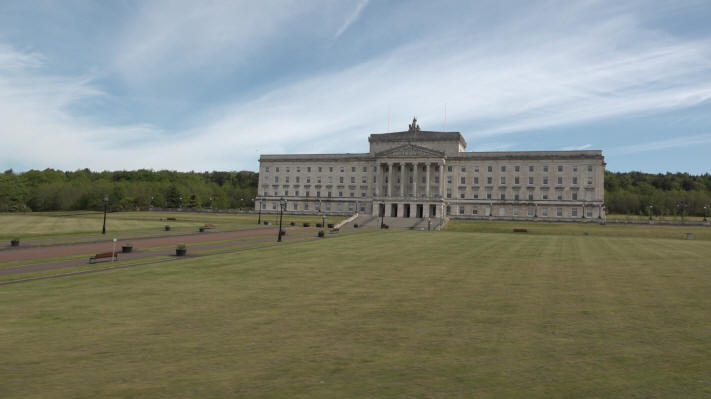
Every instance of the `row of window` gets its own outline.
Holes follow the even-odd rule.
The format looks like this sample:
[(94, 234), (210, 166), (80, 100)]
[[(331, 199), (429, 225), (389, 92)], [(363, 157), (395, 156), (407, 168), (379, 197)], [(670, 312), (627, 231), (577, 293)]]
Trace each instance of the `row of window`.
[[(330, 166), (328, 168), (328, 172), (333, 173), (335, 169), (339, 169), (340, 173), (345, 173), (347, 167), (343, 166), (338, 167)], [(355, 173), (359, 167), (363, 173), (367, 173), (367, 166), (358, 167), (354, 166), (350, 166), (351, 173)], [(566, 166), (562, 165), (558, 165), (556, 170), (560, 173), (564, 172)], [(507, 172), (507, 166), (505, 165), (500, 165), (500, 172)], [(284, 166), (285, 173), (291, 173), (292, 168), (289, 166)], [(319, 172), (323, 172), (324, 168), (322, 165), (317, 167), (313, 168)], [(447, 172), (451, 172), (456, 168), (450, 164), (447, 168)], [(493, 165), (487, 165), (487, 172), (493, 172)], [(593, 172), (593, 165), (587, 165), (587, 172)], [(301, 173), (301, 166), (297, 166), (293, 168), (297, 173)], [(516, 172), (520, 172), (521, 168), (520, 166), (513, 166), (513, 170)], [(529, 172), (535, 172), (535, 166), (531, 165), (528, 168)], [(542, 168), (543, 172), (549, 172), (549, 166), (545, 165)], [(479, 171), (479, 166), (474, 166), (473, 171), (478, 174)], [(305, 167), (306, 172), (312, 172), (312, 167), (310, 166)], [(572, 166), (572, 172), (578, 172), (578, 166)], [(265, 173), (270, 173), (270, 166), (265, 166)], [(280, 166), (275, 166), (274, 168), (276, 173), (280, 172)], [(467, 168), (464, 166), (460, 167), (461, 172), (466, 172)], [(435, 171), (439, 171), (439, 166), (435, 166)], [(423, 166), (421, 170), (425, 171), (427, 167)], [(373, 167), (373, 172), (377, 171), (377, 167)], [(413, 171), (411, 167), (409, 171)]]
[[(583, 214), (578, 207), (566, 208), (568, 211), (564, 213), (564, 208), (552, 208), (542, 207), (539, 209), (540, 215), (536, 215), (536, 209), (530, 207), (526, 209), (526, 216), (531, 217), (541, 216), (546, 217), (551, 216), (554, 209), (555, 217), (582, 217)], [(507, 214), (507, 208), (503, 207), (498, 208), (498, 216), (503, 217), (509, 216), (518, 217), (522, 216), (521, 209), (516, 207), (513, 208), (511, 214)], [(486, 216), (492, 216), (492, 208), (483, 206), (481, 215)], [(585, 217), (592, 218), (593, 216), (593, 209), (590, 207), (585, 208)], [(471, 214), (475, 216), (480, 215), (480, 207), (471, 207)], [(464, 216), (466, 209), (464, 206), (458, 206), (458, 213)], [(451, 206), (447, 206), (447, 215), (451, 215)]]
[[(541, 179), (541, 185), (549, 185), (549, 177), (544, 175)], [(564, 185), (564, 176), (557, 176), (557, 185)], [(578, 185), (579, 180), (578, 176), (572, 176), (571, 181), (572, 185)], [(500, 176), (499, 181), (500, 185), (506, 185), (507, 180), (505, 176)], [(519, 176), (514, 176), (513, 185), (519, 185), (521, 180)], [(479, 178), (475, 176), (471, 181), (473, 185), (480, 185)], [(493, 178), (490, 176), (488, 176), (486, 182), (487, 185), (493, 185)], [(528, 180), (528, 185), (534, 185), (534, 177), (529, 175)], [(466, 185), (466, 177), (462, 176), (460, 179), (460, 185)], [(588, 176), (587, 181), (588, 186), (593, 184), (593, 180), (592, 176)], [(450, 184), (452, 183), (452, 176), (448, 174), (447, 179), (447, 183)]]
[[(511, 200), (518, 201), (525, 197), (528, 201), (539, 200), (549, 200), (550, 198), (548, 190), (540, 190), (538, 199), (534, 197), (534, 191), (528, 191), (526, 196), (523, 198), (519, 191), (514, 191), (512, 197), (507, 197), (506, 191), (500, 191), (498, 198), (501, 200)], [(582, 200), (582, 197), (577, 190), (572, 190), (567, 193), (561, 190), (556, 190), (554, 198), (557, 200), (574, 200), (572, 201)], [(592, 201), (593, 191), (585, 191), (585, 200)], [(480, 199), (479, 191), (474, 191), (471, 195), (470, 199)], [(490, 200), (493, 199), (493, 193), (490, 191), (486, 191), (485, 198)], [(459, 192), (459, 199), (467, 199), (466, 192)], [(452, 199), (452, 192), (447, 189), (446, 197)]]
[[(273, 196), (281, 196), (288, 197), (290, 196), (299, 197), (301, 193), (299, 190), (290, 191), (285, 189), (280, 195), (278, 191), (273, 192)], [(354, 198), (356, 197), (356, 191), (349, 191), (349, 197)], [(334, 196), (332, 191), (326, 191), (326, 197), (330, 198)], [(311, 197), (311, 191), (307, 191), (302, 194), (306, 197)], [(368, 194), (364, 191), (360, 191), (360, 197), (364, 198)], [(338, 197), (344, 197), (344, 191), (337, 191)], [(317, 198), (321, 197), (321, 191), (316, 191), (315, 193)], [(264, 191), (263, 195), (268, 198), (269, 194), (268, 191)]]

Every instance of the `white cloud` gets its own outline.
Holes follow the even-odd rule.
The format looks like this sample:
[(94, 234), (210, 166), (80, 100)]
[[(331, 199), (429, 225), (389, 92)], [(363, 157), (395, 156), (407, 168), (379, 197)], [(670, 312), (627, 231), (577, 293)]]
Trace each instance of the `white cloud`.
[(578, 151), (590, 149), (593, 146), (590, 144), (583, 144), (585, 145), (574, 146), (570, 146), (561, 148), (562, 151)]
[(333, 38), (338, 38), (353, 24), (360, 18), (361, 14), (369, 2), (369, 0), (361, 0), (356, 6), (355, 10), (348, 16), (341, 27), (339, 28)]
[(615, 155), (621, 155), (630, 154), (653, 151), (665, 150), (673, 148), (680, 148), (696, 146), (706, 144), (711, 144), (711, 134), (701, 134), (696, 135), (677, 137), (671, 139), (661, 140), (645, 143), (644, 141), (637, 144), (618, 147), (613, 148), (608, 151), (608, 154)]
[[(443, 106), (446, 102), (449, 129), (478, 125), (477, 131), (462, 131), (471, 143), (473, 138), (522, 132), (590, 120), (692, 106), (711, 98), (711, 42), (707, 40), (682, 41), (642, 27), (631, 15), (620, 15), (604, 19), (589, 19), (584, 8), (572, 8), (559, 19), (546, 20), (546, 15), (509, 18), (507, 24), (487, 32), (483, 40), (478, 33), (452, 29), (406, 45), (350, 67), (283, 84), (247, 101), (225, 104), (193, 118), (202, 120), (200, 127), (169, 132), (139, 122), (128, 126), (108, 126), (75, 116), (66, 109), (73, 103), (91, 101), (103, 95), (87, 77), (66, 79), (35, 71), (43, 56), (0, 46), (0, 64), (12, 69), (12, 73), (0, 71), (0, 132), (6, 141), (0, 150), (0, 159), (18, 160), (37, 167), (113, 169), (131, 168), (212, 169), (255, 169), (259, 153), (367, 151), (367, 134), (386, 131), (389, 106), (393, 130), (404, 129), (415, 114), (423, 129), (439, 130), (443, 123)], [(246, 53), (284, 31), (283, 23), (309, 12), (288, 3), (279, 7), (224, 3), (157, 10), (151, 1), (119, 41), (115, 68), (130, 82), (141, 83), (165, 72), (169, 64), (227, 62), (235, 58), (224, 50)], [(344, 33), (360, 16), (366, 2), (361, 2), (337, 31), (332, 23), (330, 32)], [(235, 12), (245, 17), (235, 22)]]

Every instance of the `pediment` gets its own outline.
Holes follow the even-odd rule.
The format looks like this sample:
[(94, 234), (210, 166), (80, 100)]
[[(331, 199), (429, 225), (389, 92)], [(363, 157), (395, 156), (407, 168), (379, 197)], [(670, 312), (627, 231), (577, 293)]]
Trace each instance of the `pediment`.
[(445, 156), (444, 152), (442, 152), (412, 144), (407, 144), (389, 149), (376, 153), (376, 157), (428, 157), (441, 158)]

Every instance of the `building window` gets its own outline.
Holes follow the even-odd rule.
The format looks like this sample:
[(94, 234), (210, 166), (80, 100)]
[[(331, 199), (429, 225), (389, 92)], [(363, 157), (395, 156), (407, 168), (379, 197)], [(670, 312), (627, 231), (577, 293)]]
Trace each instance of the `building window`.
[(288, 166), (284, 169), (286, 169), (286, 173), (290, 173), (290, 168)]
[(367, 178), (366, 176), (362, 176), (362, 184), (366, 184), (367, 182)]
[(457, 207), (459, 208), (459, 214), (462, 215), (464, 214), (464, 207), (462, 206)]
[(276, 167), (275, 169), (277, 173), (278, 173), (280, 169), (278, 168), (280, 167)]
[(548, 200), (549, 196), (548, 195), (548, 191), (543, 191), (542, 194), (542, 199), (544, 200)]
[(461, 167), (461, 172), (466, 172), (466, 167)]
[(477, 166), (475, 167), (474, 168), (474, 172), (477, 173), (479, 172), (479, 167)]
[(479, 179), (478, 177), (474, 177), (473, 179), (473, 183), (474, 185), (478, 185), (479, 183)]
[(367, 167), (365, 166), (362, 167), (362, 172), (365, 173), (367, 173)]
[(543, 208), (542, 211), (542, 215), (545, 217), (549, 216), (548, 215), (548, 208)]
[(519, 193), (518, 191), (514, 193), (514, 200), (517, 201), (521, 198), (519, 198)]
[(488, 167), (487, 165), (487, 170), (488, 172), (492, 172), (493, 168), (493, 166), (489, 165)]
[(573, 167), (573, 172), (577, 172), (578, 171), (578, 167), (576, 166)]
[(272, 203), (272, 209), (275, 210), (276, 208), (276, 203)]
[(440, 180), (439, 182), (439, 176), (435, 176), (435, 183), (439, 184)]
[(573, 217), (577, 217), (578, 215), (578, 208), (572, 208), (571, 211), (571, 216)]
[(520, 183), (520, 178), (519, 176), (515, 176), (515, 180), (514, 183), (515, 185), (519, 185)]
[(364, 191), (362, 192), (361, 193), (361, 197), (366, 197), (366, 192)]
[(576, 176), (572, 177), (572, 183), (573, 185), (577, 185), (578, 183), (578, 178), (579, 177)]
[(563, 172), (563, 167), (564, 166), (560, 165), (558, 167), (558, 172)]
[(304, 205), (304, 210), (309, 210), (309, 205), (310, 204), (306, 203)]
[(289, 195), (289, 191), (287, 190), (284, 191), (284, 196), (288, 196)]
[(354, 197), (355, 195), (355, 194), (352, 190), (350, 193), (350, 197)]
[(534, 217), (534, 209), (532, 208), (528, 208), (527, 213), (528, 217)]
[(329, 172), (333, 173), (331, 172), (333, 172), (333, 167), (329, 167)]
[(339, 191), (338, 195), (339, 193), (339, 197), (343, 197), (343, 192), (341, 191)]
[(563, 192), (561, 191), (556, 191), (556, 196), (557, 200), (563, 200)]
[(505, 172), (506, 170), (506, 166), (502, 165), (500, 168), (500, 170), (501, 172)]
[(490, 207), (486, 207), (485, 210), (485, 216), (491, 216), (491, 209)]
[(316, 192), (317, 196), (317, 197), (321, 197), (321, 192), (319, 191)]
[(576, 192), (572, 192), (572, 200), (578, 200), (578, 193)]
[(448, 197), (446, 198), (451, 198), (452, 195), (451, 190), (447, 190), (446, 196)]
[(476, 199), (480, 198), (479, 197), (479, 193), (478, 192), (474, 192), (473, 194), (473, 198)]
[(487, 184), (490, 185), (492, 184), (492, 179), (494, 179), (490, 176), (488, 176), (487, 179)]
[(528, 183), (529, 185), (533, 185), (534, 183), (534, 178), (533, 176), (529, 176), (528, 179)]
[(563, 213), (562, 208), (556, 208), (556, 216), (558, 217), (562, 217), (563, 215)]
[(328, 176), (327, 178), (327, 182), (328, 184), (332, 184), (333, 178), (332, 176)]
[(519, 172), (520, 170), (520, 166), (515, 166), (515, 172)]
[(548, 167), (547, 165), (543, 167), (543, 172), (546, 173), (548, 172)]
[(355, 177), (353, 176), (351, 176), (351, 183), (354, 184), (355, 184)]
[(322, 168), (320, 165), (318, 168), (318, 172), (322, 172)]
[(299, 192), (297, 189), (294, 194), (294, 195), (298, 197), (299, 196)]
[(532, 201), (533, 200), (534, 192), (531, 190), (529, 190), (527, 194), (527, 198)]
[(311, 172), (311, 168), (309, 165), (307, 168), (307, 172), (311, 173), (309, 172)]
[(446, 208), (446, 213), (447, 215), (451, 215), (451, 208), (452, 207), (448, 206)]
[(310, 192), (308, 191), (306, 191), (305, 194), (306, 197), (309, 197), (310, 196)]
[(294, 210), (298, 210), (298, 205), (297, 203), (293, 203), (293, 208)]
[(356, 167), (353, 166), (351, 169), (353, 174), (354, 173), (356, 172)]
[(279, 178), (278, 176), (274, 176), (274, 183), (278, 183), (279, 182)]
[(519, 215), (519, 208), (513, 208), (513, 216), (518, 217)]
[(465, 193), (463, 192), (460, 193), (460, 198), (463, 199), (465, 198)]
[(529, 166), (529, 172), (534, 172), (535, 169), (534, 166)]
[(452, 183), (452, 177), (453, 176), (449, 175), (447, 177), (447, 183), (450, 184)]
[(447, 169), (448, 172), (452, 172), (452, 166), (448, 166)]
[(587, 208), (586, 210), (586, 214), (588, 218), (592, 218), (592, 214), (593, 214), (592, 208)]
[(268, 166), (265, 167), (265, 172), (268, 173), (269, 173), (270, 169), (270, 167)]
[(461, 177), (460, 180), (460, 184), (464, 185), (465, 183), (465, 179), (466, 181), (465, 177)]
[(562, 185), (563, 183), (563, 178), (562, 176), (558, 176), (557, 179), (557, 183), (558, 185)]
[(492, 195), (491, 191), (487, 191), (486, 196), (487, 199), (492, 199)]
[(501, 176), (500, 179), (500, 183), (501, 185), (505, 185), (506, 183), (506, 178), (505, 176)]
[(592, 177), (588, 177), (587, 183), (588, 185), (592, 185), (593, 183), (593, 181)]
[(342, 165), (340, 168), (340, 173), (344, 173), (344, 168)]
[(472, 211), (472, 215), (478, 215), (478, 208), (474, 207)]
[(548, 185), (548, 178), (549, 177), (545, 176), (543, 178), (543, 185)]
[(332, 192), (330, 191), (328, 191), (327, 195), (329, 198), (332, 197)]
[(287, 175), (285, 178), (285, 183), (289, 183), (290, 179), (289, 175), (288, 177)]
[(504, 216), (506, 215), (505, 208), (501, 207), (500, 209), (499, 207), (499, 216), (503, 217)]

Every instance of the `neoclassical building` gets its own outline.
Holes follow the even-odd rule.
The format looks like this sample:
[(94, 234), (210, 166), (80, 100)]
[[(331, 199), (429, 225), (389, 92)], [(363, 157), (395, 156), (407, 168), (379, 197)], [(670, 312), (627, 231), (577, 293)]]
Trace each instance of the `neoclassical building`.
[(466, 152), (466, 141), (459, 132), (421, 131), (415, 118), (407, 131), (369, 135), (370, 153), (261, 155), (260, 163), (258, 197), (254, 209), (269, 212), (278, 211), (280, 198), (286, 199), (288, 213), (351, 213), (403, 218), (420, 218), (448, 216), (455, 218), (567, 220), (593, 220), (604, 217), (604, 158), (601, 150), (571, 151), (476, 152)]

